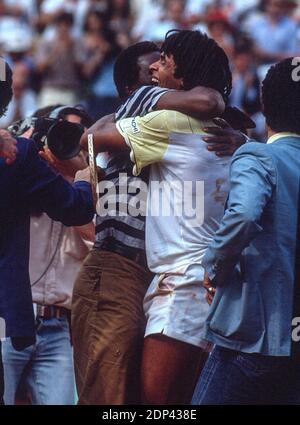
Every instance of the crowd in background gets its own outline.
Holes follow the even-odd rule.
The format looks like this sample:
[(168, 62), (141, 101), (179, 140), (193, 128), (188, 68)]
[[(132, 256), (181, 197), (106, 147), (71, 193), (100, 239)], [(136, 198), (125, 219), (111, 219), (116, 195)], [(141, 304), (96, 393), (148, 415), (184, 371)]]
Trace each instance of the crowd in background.
[(300, 7), (297, 0), (93, 0), (0, 0), (0, 53), (12, 66), (14, 74), (13, 85), (14, 97), (5, 116), (0, 121), (0, 127), (5, 128), (11, 123), (32, 114), (37, 108), (53, 104), (70, 104), (83, 103), (92, 117), (96, 119), (115, 110), (119, 102), (113, 79), (113, 64), (120, 51), (136, 41), (152, 40), (160, 44), (168, 30), (175, 28), (184, 29), (199, 29), (206, 32), (220, 44), (229, 56), (233, 74), (233, 89), (230, 102), (250, 115), (257, 124), (255, 137), (263, 137), (264, 127), (260, 101), (260, 84), (270, 64), (289, 56), (300, 56)]

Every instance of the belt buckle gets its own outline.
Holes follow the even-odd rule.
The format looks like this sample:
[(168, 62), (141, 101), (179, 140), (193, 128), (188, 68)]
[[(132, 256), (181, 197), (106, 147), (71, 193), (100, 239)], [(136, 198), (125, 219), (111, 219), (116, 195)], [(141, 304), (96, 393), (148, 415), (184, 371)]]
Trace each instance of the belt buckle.
[(44, 317), (45, 315), (46, 310), (46, 306), (38, 304), (37, 303), (37, 307), (36, 316), (39, 317)]
[(57, 306), (49, 305), (41, 305), (37, 304), (37, 317), (43, 318), (45, 319), (58, 318), (62, 317), (62, 313), (60, 310), (60, 308), (55, 307)]

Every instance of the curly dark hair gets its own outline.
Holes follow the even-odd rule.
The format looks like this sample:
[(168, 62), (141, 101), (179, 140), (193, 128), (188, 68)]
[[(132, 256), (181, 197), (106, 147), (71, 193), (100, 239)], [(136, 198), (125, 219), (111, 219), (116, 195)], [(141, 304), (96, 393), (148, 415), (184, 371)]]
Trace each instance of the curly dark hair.
[(274, 132), (292, 132), (300, 134), (300, 90), (299, 71), (296, 76), (297, 71), (296, 67), (300, 64), (299, 61), (294, 61), (295, 58), (288, 58), (271, 67), (267, 74), (267, 75), (263, 82), (262, 93), (263, 109), (267, 124)]
[(0, 104), (0, 117), (4, 115), (12, 98), (13, 94), (12, 89), (12, 71), (9, 65), (5, 62), (3, 58), (0, 57), (0, 61), (5, 64), (5, 76), (4, 80), (0, 79), (0, 97), (1, 95)]
[(139, 71), (138, 60), (140, 56), (154, 52), (159, 52), (159, 48), (154, 42), (143, 41), (130, 46), (127, 49), (123, 50), (117, 58), (114, 67), (114, 81), (119, 95), (121, 99), (125, 99), (128, 95), (126, 88), (131, 88), (135, 86), (138, 82), (139, 75)]
[(161, 51), (168, 56), (173, 55), (176, 66), (175, 78), (182, 78), (184, 89), (188, 90), (200, 85), (217, 90), (222, 96), (226, 104), (232, 88), (232, 76), (227, 56), (224, 51), (215, 41), (199, 31), (185, 30), (169, 30), (161, 47)]

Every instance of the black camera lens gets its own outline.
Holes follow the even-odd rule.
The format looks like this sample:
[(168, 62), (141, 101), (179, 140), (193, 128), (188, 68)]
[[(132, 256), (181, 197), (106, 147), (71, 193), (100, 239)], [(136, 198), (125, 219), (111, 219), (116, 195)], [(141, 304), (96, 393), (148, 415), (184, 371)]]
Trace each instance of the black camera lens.
[(79, 142), (81, 137), (84, 132), (84, 128), (82, 125), (65, 121), (59, 121), (52, 125), (47, 134), (47, 144), (52, 153), (60, 160), (67, 160), (72, 158), (76, 156), (80, 151), (80, 146)]

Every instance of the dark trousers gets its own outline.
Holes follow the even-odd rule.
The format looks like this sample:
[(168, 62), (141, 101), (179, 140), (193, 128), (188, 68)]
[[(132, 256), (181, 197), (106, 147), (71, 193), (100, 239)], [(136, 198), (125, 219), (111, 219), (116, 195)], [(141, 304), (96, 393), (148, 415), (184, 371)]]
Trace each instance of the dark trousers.
[(192, 404), (199, 405), (285, 405), (300, 404), (300, 361), (294, 361), (287, 357), (280, 357), (264, 356), (257, 354), (251, 354), (228, 350), (217, 346), (213, 351), (203, 370), (193, 396)]
[(4, 391), (4, 378), (3, 369), (2, 358), (2, 354), (1, 339), (0, 342), (0, 405), (3, 405), (4, 403), (3, 399)]

